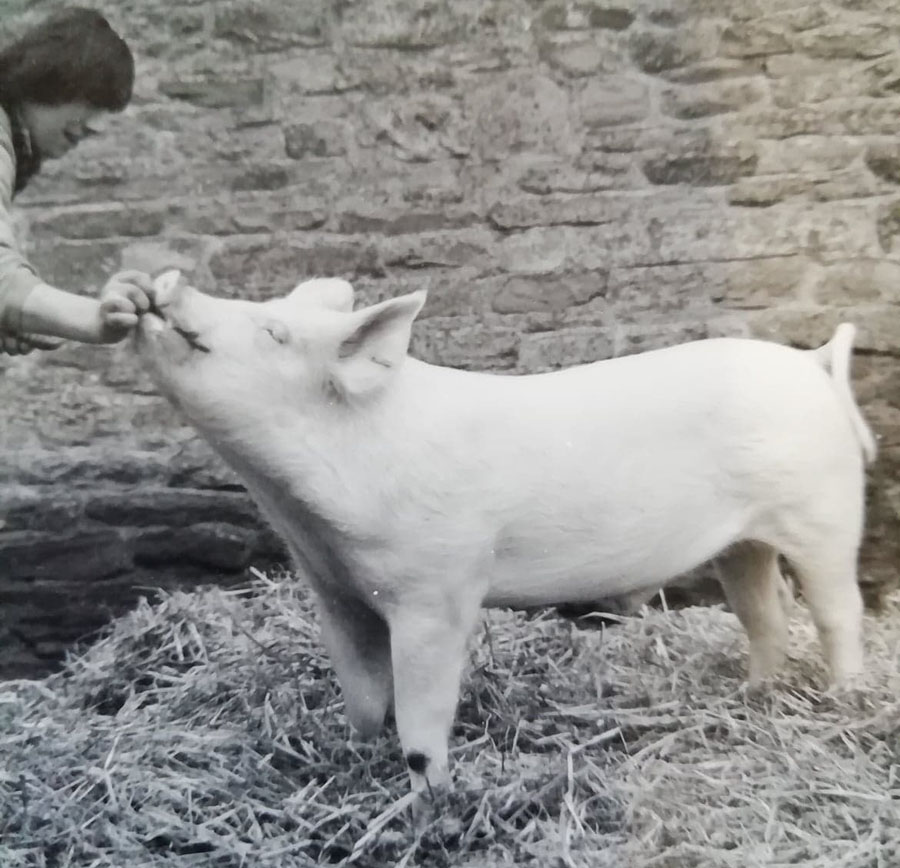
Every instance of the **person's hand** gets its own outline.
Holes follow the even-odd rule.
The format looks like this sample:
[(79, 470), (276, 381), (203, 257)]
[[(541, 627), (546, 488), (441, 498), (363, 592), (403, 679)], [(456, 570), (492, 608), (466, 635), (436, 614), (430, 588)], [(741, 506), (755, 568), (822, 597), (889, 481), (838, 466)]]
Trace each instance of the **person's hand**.
[(115, 343), (124, 338), (137, 324), (139, 316), (150, 308), (150, 295), (153, 290), (152, 279), (145, 273), (134, 270), (126, 270), (113, 275), (101, 290), (99, 296), (101, 324), (101, 343)]
[(19, 355), (26, 355), (36, 349), (43, 350), (53, 350), (62, 345), (63, 340), (41, 335), (22, 335), (0, 334), (0, 353), (12, 356)]

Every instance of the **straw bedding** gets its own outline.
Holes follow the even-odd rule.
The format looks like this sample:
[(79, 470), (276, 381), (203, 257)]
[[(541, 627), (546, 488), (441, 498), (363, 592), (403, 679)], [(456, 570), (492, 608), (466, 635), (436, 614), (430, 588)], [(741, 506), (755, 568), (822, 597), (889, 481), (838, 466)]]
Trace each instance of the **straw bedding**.
[(851, 692), (828, 694), (815, 634), (801, 605), (795, 613), (790, 664), (769, 693), (750, 693), (743, 686), (747, 643), (734, 617), (721, 609), (647, 610), (608, 629), (583, 629), (553, 616), (489, 611), (475, 639), (452, 740), (455, 792), (437, 803), (428, 826), (417, 833), (409, 822), (406, 771), (392, 725), (378, 741), (362, 744), (350, 739), (339, 693), (317, 639), (316, 621), (301, 582), (260, 576), (248, 590), (177, 593), (141, 605), (47, 680), (0, 683), (0, 867), (5, 868), (142, 868), (146, 866), (409, 866), (589, 866), (593, 868), (777, 868), (895, 868), (900, 862), (900, 596), (866, 622), (868, 676)]

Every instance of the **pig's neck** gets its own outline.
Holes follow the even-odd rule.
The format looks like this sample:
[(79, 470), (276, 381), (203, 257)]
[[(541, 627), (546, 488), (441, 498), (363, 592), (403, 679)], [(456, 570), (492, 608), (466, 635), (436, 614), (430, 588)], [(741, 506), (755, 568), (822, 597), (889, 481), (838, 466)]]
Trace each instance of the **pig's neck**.
[(435, 420), (432, 410), (451, 397), (441, 385), (445, 375), (463, 374), (408, 359), (385, 394), (356, 405), (325, 405), (316, 413), (284, 411), (262, 422), (226, 433), (206, 431), (208, 441), (246, 483), (249, 490), (276, 525), (275, 514), (292, 523), (311, 515), (351, 534), (360, 526), (371, 523), (371, 515), (387, 490), (392, 488), (399, 468), (421, 467), (424, 483), (430, 456), (451, 427)]

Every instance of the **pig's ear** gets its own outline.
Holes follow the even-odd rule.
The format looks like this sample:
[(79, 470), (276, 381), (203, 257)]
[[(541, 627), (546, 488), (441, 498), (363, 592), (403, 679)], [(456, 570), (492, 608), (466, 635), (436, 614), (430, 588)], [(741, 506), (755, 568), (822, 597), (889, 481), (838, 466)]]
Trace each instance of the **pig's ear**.
[(381, 387), (407, 356), (412, 324), (426, 300), (426, 291), (417, 291), (357, 311), (347, 318), (348, 326), (342, 331), (332, 369), (335, 384), (342, 393), (352, 396), (361, 395)]
[(171, 269), (162, 273), (153, 279), (153, 283), (154, 289), (158, 292), (166, 294), (174, 290), (181, 278), (181, 271), (178, 269)]
[(287, 297), (291, 303), (308, 307), (326, 308), (343, 312), (349, 312), (353, 310), (354, 295), (352, 285), (345, 280), (334, 278), (317, 278), (302, 282), (295, 287)]

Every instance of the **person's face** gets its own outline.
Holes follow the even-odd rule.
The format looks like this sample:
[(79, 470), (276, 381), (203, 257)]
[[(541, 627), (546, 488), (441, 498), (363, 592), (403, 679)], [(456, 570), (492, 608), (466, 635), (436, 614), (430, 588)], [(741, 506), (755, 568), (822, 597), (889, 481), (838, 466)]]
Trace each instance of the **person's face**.
[(100, 111), (86, 103), (74, 102), (57, 105), (30, 103), (23, 104), (23, 115), (34, 145), (43, 157), (52, 159), (63, 156), (82, 139), (94, 132), (88, 125), (89, 120), (99, 115)]

